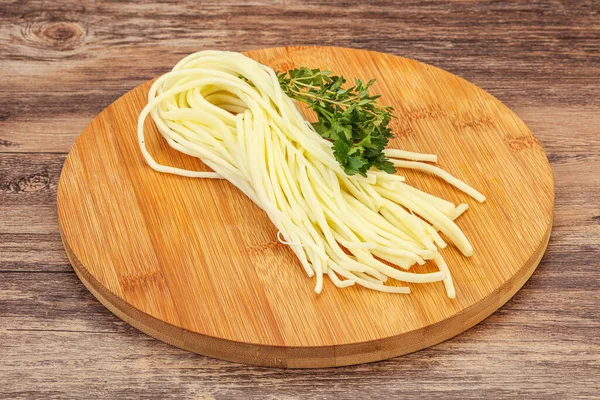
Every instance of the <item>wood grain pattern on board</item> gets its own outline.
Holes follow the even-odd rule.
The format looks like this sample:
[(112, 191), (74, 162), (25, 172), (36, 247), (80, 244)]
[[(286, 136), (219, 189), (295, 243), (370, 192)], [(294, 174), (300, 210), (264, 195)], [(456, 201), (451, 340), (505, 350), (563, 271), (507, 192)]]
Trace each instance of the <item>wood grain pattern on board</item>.
[(12, 78), (0, 81), (0, 92), (10, 94), (0, 98), (0, 151), (25, 152), (68, 152), (78, 135), (95, 116), (125, 92), (165, 72), (183, 56), (202, 49), (224, 49), (238, 51), (292, 45), (329, 45), (376, 50), (405, 56), (435, 65), (470, 80), (500, 99), (520, 116), (518, 107), (532, 109), (531, 117), (536, 118), (538, 108), (552, 109), (554, 122), (577, 124), (595, 116), (593, 105), (598, 106), (598, 88), (592, 83), (598, 76), (600, 57), (600, 32), (598, 28), (598, 9), (596, 0), (562, 2), (482, 1), (403, 1), (401, 5), (388, 0), (374, 2), (348, 1), (327, 3), (280, 1), (276, 4), (262, 0), (242, 3), (232, 0), (157, 2), (141, 0), (122, 2), (66, 0), (58, 2), (15, 1), (2, 4), (0, 38), (11, 38), (0, 45), (2, 71)]
[[(316, 367), (354, 364), (392, 357), (432, 345), (466, 330), (500, 307), (525, 283), (541, 259), (550, 234), (554, 196), (552, 176), (546, 156), (531, 132), (508, 108), (478, 87), (442, 70), (415, 61), (379, 53), (330, 47), (294, 47), (251, 51), (248, 55), (280, 71), (303, 65), (330, 69), (347, 77), (377, 78), (374, 91), (382, 94), (382, 103), (393, 105), (400, 118), (392, 124), (397, 136), (389, 147), (438, 154), (440, 166), (482, 191), (489, 199), (480, 205), (433, 177), (403, 171), (409, 183), (457, 203), (468, 202), (471, 208), (458, 222), (476, 248), (474, 257), (464, 258), (453, 247), (444, 250), (457, 287), (457, 299), (448, 300), (441, 284), (411, 285), (411, 296), (377, 293), (357, 287), (340, 290), (328, 282), (318, 296), (290, 250), (276, 241), (276, 232), (266, 215), (227, 181), (189, 179), (157, 173), (145, 164), (138, 148), (135, 128), (138, 113), (146, 102), (148, 83), (135, 89), (107, 108), (85, 129), (66, 160), (58, 191), (58, 206), (64, 243), (74, 268), (91, 292), (115, 314), (147, 333), (176, 346), (219, 358), (253, 364), (286, 367)], [(157, 134), (151, 123), (147, 139), (158, 162), (195, 169), (207, 168), (199, 161), (171, 150)], [(424, 272), (433, 268), (427, 264), (414, 270)]]

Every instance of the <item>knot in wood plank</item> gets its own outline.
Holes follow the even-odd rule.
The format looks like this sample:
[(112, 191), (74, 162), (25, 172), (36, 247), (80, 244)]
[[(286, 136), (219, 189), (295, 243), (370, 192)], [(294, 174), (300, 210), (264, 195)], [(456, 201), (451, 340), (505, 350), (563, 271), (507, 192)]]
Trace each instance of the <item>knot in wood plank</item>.
[(41, 47), (59, 50), (72, 50), (83, 43), (87, 32), (84, 26), (75, 21), (47, 19), (37, 19), (39, 20), (28, 21), (21, 31), (24, 40), (29, 44), (37, 47)]
[(6, 183), (0, 183), (0, 190), (5, 191), (11, 193), (30, 192), (34, 192), (42, 190), (48, 188), (50, 185), (50, 179), (47, 171), (42, 171), (42, 172), (34, 174), (29, 175)]

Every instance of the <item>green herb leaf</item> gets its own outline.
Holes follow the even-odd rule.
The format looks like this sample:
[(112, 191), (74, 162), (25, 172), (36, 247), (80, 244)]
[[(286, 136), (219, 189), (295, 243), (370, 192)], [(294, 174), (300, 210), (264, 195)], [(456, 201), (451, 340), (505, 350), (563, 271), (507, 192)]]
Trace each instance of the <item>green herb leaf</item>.
[(368, 170), (373, 167), (389, 173), (395, 173), (395, 168), (383, 152), (393, 134), (388, 126), (391, 119), (393, 108), (380, 106), (376, 102), (380, 95), (369, 95), (369, 88), (376, 80), (372, 79), (366, 83), (358, 78), (354, 78), (355, 86), (348, 88), (343, 87), (347, 80), (340, 76), (335, 76), (329, 71), (324, 71), (304, 67), (277, 74), (281, 87), (288, 96), (304, 103), (317, 114), (318, 122), (311, 124), (316, 132), (323, 137), (333, 142), (333, 154), (347, 175), (359, 174), (365, 176)]

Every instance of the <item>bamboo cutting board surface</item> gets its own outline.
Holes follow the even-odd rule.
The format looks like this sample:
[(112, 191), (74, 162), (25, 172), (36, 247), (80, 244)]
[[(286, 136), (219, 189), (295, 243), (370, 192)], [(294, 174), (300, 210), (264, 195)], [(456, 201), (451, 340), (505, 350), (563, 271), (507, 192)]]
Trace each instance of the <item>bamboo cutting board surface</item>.
[[(326, 278), (322, 295), (314, 294), (314, 281), (307, 277), (290, 249), (277, 241), (277, 231), (260, 209), (226, 181), (191, 179), (156, 172), (146, 165), (137, 146), (136, 119), (145, 102), (150, 82), (130, 91), (98, 115), (78, 138), (63, 167), (58, 190), (58, 210), (63, 241), (73, 267), (84, 284), (107, 308), (135, 327), (170, 344), (213, 357), (253, 364), (293, 368), (347, 365), (390, 358), (436, 344), (470, 328), (504, 304), (529, 278), (543, 255), (551, 231), (554, 193), (550, 166), (538, 142), (521, 120), (498, 100), (476, 86), (443, 70), (411, 60), (375, 52), (329, 47), (288, 47), (247, 52), (249, 56), (280, 71), (300, 66), (328, 69), (349, 78), (378, 79), (372, 91), (382, 94), (381, 103), (394, 106), (398, 119), (392, 122), (396, 136), (388, 147), (438, 154), (438, 165), (488, 196), (482, 205), (436, 178), (420, 172), (401, 171), (411, 185), (456, 203), (467, 202), (471, 208), (456, 221), (472, 243), (476, 254), (466, 259), (452, 245), (442, 251), (452, 272), (457, 292), (457, 299), (448, 299), (442, 283), (411, 285), (411, 295), (385, 294), (357, 287), (337, 289)], [(148, 120), (146, 141), (158, 162), (191, 169), (208, 170), (200, 161), (171, 149)], [(434, 265), (413, 266), (415, 272), (434, 271)]]

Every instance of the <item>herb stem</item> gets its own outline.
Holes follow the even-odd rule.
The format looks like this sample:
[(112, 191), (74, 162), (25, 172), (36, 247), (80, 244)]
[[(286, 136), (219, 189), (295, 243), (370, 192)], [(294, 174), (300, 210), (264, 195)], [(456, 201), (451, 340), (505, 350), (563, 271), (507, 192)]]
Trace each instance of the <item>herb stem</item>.
[(357, 78), (353, 87), (345, 89), (341, 86), (347, 81), (341, 76), (330, 76), (330, 72), (317, 69), (301, 68), (277, 74), (280, 86), (288, 96), (304, 103), (317, 114), (318, 122), (312, 124), (316, 132), (323, 137), (332, 141), (333, 155), (348, 175), (358, 174), (366, 176), (369, 169), (373, 167), (389, 173), (395, 173), (395, 167), (382, 151), (393, 136), (388, 126), (389, 122), (393, 116), (391, 107), (379, 106), (375, 100), (380, 96), (369, 96), (369, 89), (374, 80), (365, 83)]

